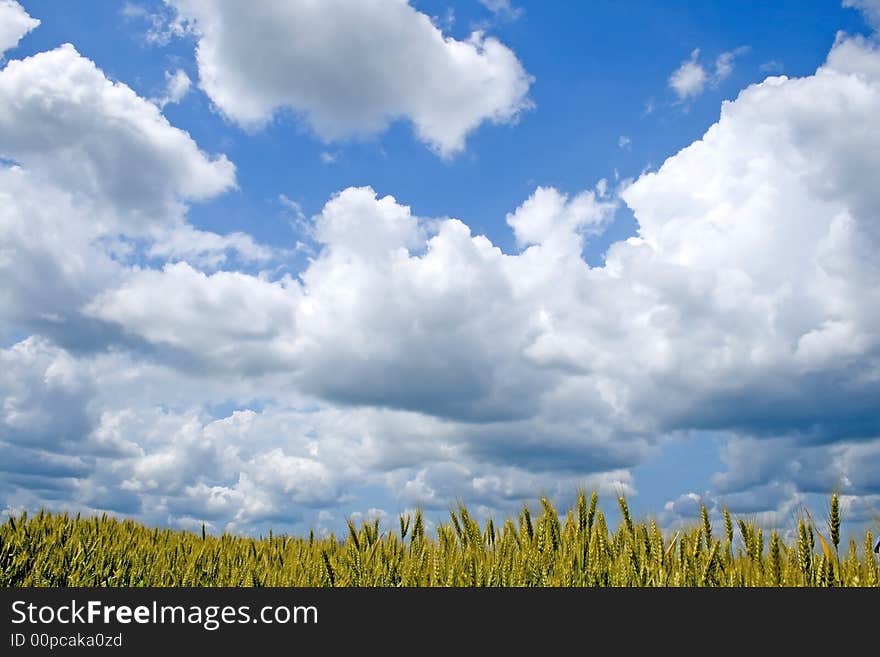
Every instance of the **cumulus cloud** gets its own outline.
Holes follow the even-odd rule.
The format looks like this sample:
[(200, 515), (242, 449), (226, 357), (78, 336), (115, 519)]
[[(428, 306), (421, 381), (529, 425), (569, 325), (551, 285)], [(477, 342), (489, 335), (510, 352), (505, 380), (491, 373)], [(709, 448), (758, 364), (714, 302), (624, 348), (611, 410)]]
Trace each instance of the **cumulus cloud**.
[(791, 436), (763, 439), (742, 436), (736, 437), (725, 445), (721, 457), (727, 469), (713, 476), (712, 484), (719, 494), (736, 494), (769, 485), (778, 486), (792, 486), (803, 493), (824, 495), (831, 490), (843, 491), (856, 496), (880, 496), (880, 489), (873, 474), (880, 463), (880, 444), (877, 439), (810, 444)]
[[(539, 245), (546, 249), (568, 250), (573, 248), (579, 251), (582, 245), (579, 234), (599, 234), (614, 210), (614, 203), (598, 201), (596, 192), (590, 191), (584, 192), (570, 199), (553, 188), (539, 187), (530, 198), (513, 213), (507, 216), (507, 222), (513, 230), (517, 243), (520, 247)], [(603, 181), (599, 186), (599, 196), (603, 195), (605, 185)]]
[(30, 17), (22, 6), (14, 0), (0, 0), (0, 59), (4, 52), (13, 48), (17, 45), (21, 38), (40, 24), (40, 20)]
[(409, 119), (419, 139), (446, 158), (464, 149), (466, 136), (484, 122), (509, 123), (531, 105), (527, 95), (532, 80), (512, 51), (496, 39), (475, 31), (466, 41), (445, 36), (431, 20), (404, 0), (352, 2), (337, 0), (316, 3), (299, 0), (285, 3), (263, 2), (244, 4), (234, 1), (169, 0), (196, 36), (200, 86), (226, 116), (248, 129), (260, 129), (283, 107), (292, 110), (322, 139), (328, 141), (379, 133), (393, 120)]
[[(703, 295), (697, 288), (708, 285), (711, 313), (717, 333), (705, 334), (704, 374), (720, 366), (717, 386), (733, 389), (744, 384), (757, 396), (750, 403), (754, 430), (764, 425), (768, 431), (810, 428), (820, 434), (828, 423), (838, 432), (850, 424), (853, 432), (877, 431), (877, 421), (868, 400), (877, 382), (876, 284), (878, 272), (868, 253), (877, 239), (876, 220), (877, 194), (862, 172), (877, 166), (874, 140), (880, 137), (872, 126), (879, 80), (838, 70), (834, 51), (827, 64), (812, 77), (795, 80), (775, 77), (745, 90), (736, 101), (724, 104), (720, 121), (701, 139), (666, 162), (660, 171), (640, 177), (623, 195), (640, 223), (640, 248), (661, 255), (671, 279), (686, 271), (696, 299)], [(860, 125), (860, 137), (839, 139), (835, 131), (818, 127), (841, 124)], [(796, 401), (812, 390), (822, 410), (807, 414)], [(695, 346), (696, 333), (690, 332), (690, 347), (676, 343), (669, 352), (682, 355)], [(702, 317), (700, 301), (680, 319)], [(846, 44), (864, 56), (873, 56), (856, 42)], [(832, 369), (841, 377), (829, 384)], [(796, 427), (796, 415), (804, 426)]]
[(184, 260), (204, 270), (217, 269), (233, 260), (242, 263), (265, 263), (285, 256), (286, 251), (258, 243), (248, 234), (238, 231), (222, 235), (208, 231), (197, 230), (185, 222), (171, 227), (166, 231), (157, 231), (145, 254), (151, 258), (173, 261)]
[(849, 37), (841, 33), (837, 37), (834, 47), (829, 55), (827, 62), (828, 67), (839, 72), (860, 77), (870, 81), (880, 78), (880, 46), (877, 41), (859, 36), (855, 37)]
[(59, 325), (93, 294), (98, 292), (119, 272), (119, 266), (108, 253), (93, 242), (96, 233), (88, 229), (94, 219), (87, 204), (78, 203), (70, 194), (43, 184), (30, 173), (17, 166), (0, 167), (0, 279), (0, 327), (16, 324), (28, 326), (36, 323), (46, 326)]
[[(308, 221), (314, 255), (297, 277), (221, 269), (201, 252), (259, 249), (241, 237), (203, 238), (208, 245), (192, 252), (149, 238), (157, 264), (124, 258), (129, 242), (110, 235), (143, 232), (148, 217), (170, 230), (197, 230), (185, 223), (185, 205), (235, 184), (229, 164), (203, 154), (187, 134), (169, 125), (156, 107), (96, 71), (67, 46), (0, 71), (0, 90), (32, 89), (32, 112), (0, 103), (0, 154), (20, 163), (0, 169), (0, 259), (6, 326), (31, 335), (2, 348), (0, 439), (16, 455), (0, 483), (6, 508), (39, 504), (109, 509), (155, 521), (255, 530), (270, 523), (305, 523), (378, 505), (360, 490), (380, 489), (398, 505), (441, 508), (460, 495), (488, 509), (508, 509), (541, 490), (560, 496), (580, 484), (636, 492), (632, 468), (650, 457), (667, 436), (708, 432), (725, 438), (724, 467), (698, 499), (721, 500), (744, 512), (783, 514), (804, 496), (838, 485), (851, 498), (872, 499), (880, 433), (880, 294), (878, 190), (871, 173), (880, 169), (880, 52), (866, 39), (841, 37), (815, 75), (797, 79), (772, 77), (723, 104), (719, 120), (704, 136), (616, 194), (603, 182), (577, 194), (542, 186), (506, 217), (517, 246), (508, 253), (455, 218), (420, 216), (400, 200), (367, 187), (344, 188)], [(70, 109), (49, 123), (56, 140), (25, 139), (50, 84), (39, 85), (43, 68), (80, 71), (78, 94), (58, 80), (56, 104)], [(610, 246), (603, 266), (589, 266), (582, 249), (612, 218), (620, 202), (628, 204), (638, 223), (638, 235)], [(146, 154), (125, 191), (95, 147), (97, 137)], [(66, 344), (52, 326), (72, 317), (94, 348)], [(78, 181), (63, 160), (75, 156), (109, 179)], [(53, 284), (40, 286), (11, 274), (28, 266)], [(694, 512), (689, 494), (667, 509), (673, 518)], [(104, 211), (122, 229), (91, 228)], [(208, 180), (180, 179), (181, 170)], [(142, 200), (147, 189), (163, 199)]]
[(67, 44), (57, 49), (8, 63), (0, 72), (0, 155), (7, 163), (0, 168), (0, 272), (2, 276), (0, 322), (13, 322), (73, 338), (81, 332), (73, 326), (82, 319), (80, 310), (90, 298), (123, 276), (126, 262), (139, 257), (173, 259), (187, 258), (200, 266), (218, 267), (233, 253), (242, 261), (266, 262), (278, 254), (242, 233), (221, 235), (192, 228), (185, 216), (187, 204), (215, 196), (235, 186), (235, 169), (225, 156), (210, 156), (202, 152), (187, 133), (171, 125), (154, 105), (121, 83), (111, 81), (91, 62)]
[(119, 286), (98, 295), (83, 308), (87, 315), (121, 324), (127, 330), (152, 343), (193, 354), (203, 367), (240, 370), (286, 367), (284, 352), (292, 348), (288, 345), (294, 332), (294, 313), (299, 295), (299, 287), (288, 278), (274, 284), (248, 274), (220, 271), (208, 276), (185, 262), (166, 265), (163, 270), (133, 269)]
[[(184, 264), (134, 272), (123, 286), (98, 295), (87, 311), (153, 344), (170, 346), (215, 369), (273, 377), (331, 405), (384, 408), (446, 422), (445, 457), (393, 477), (394, 488), (437, 499), (440, 481), (460, 472), (462, 488), (476, 492), (519, 490), (498, 473), (526, 471), (615, 472), (640, 461), (658, 435), (692, 430), (731, 431), (758, 441), (784, 434), (796, 444), (839, 445), (880, 435), (875, 402), (878, 392), (877, 269), (870, 255), (876, 247), (876, 191), (865, 172), (876, 170), (880, 138), (873, 118), (880, 107), (880, 88), (870, 72), (849, 72), (861, 59), (877, 56), (866, 42), (842, 41), (816, 75), (801, 79), (771, 78), (724, 104), (720, 120), (699, 140), (622, 191), (639, 224), (639, 236), (611, 246), (604, 267), (589, 267), (580, 250), (614, 212), (614, 203), (594, 190), (571, 196), (542, 187), (507, 217), (520, 252), (508, 255), (455, 219), (421, 219), (394, 198), (351, 187), (330, 200), (312, 224), (320, 252), (298, 279), (267, 280), (233, 272), (205, 275)], [(745, 509), (777, 501), (807, 484), (798, 478), (737, 502)], [(767, 471), (739, 486), (720, 474), (716, 487), (733, 497), (766, 482), (781, 459), (768, 457)], [(852, 138), (823, 128), (843, 123), (854, 127)]]
[(338, 504), (345, 503), (340, 518), (358, 507), (352, 492), (365, 485), (388, 488), (399, 505), (411, 504), (442, 511), (456, 495), (466, 494), (492, 508), (513, 509), (540, 488), (550, 494), (568, 495), (582, 482), (608, 493), (633, 489), (631, 475), (624, 470), (592, 474), (516, 466), (467, 455), (466, 425), (454, 426), (413, 413), (367, 408), (346, 408), (305, 402), (287, 393), (262, 411), (243, 410), (213, 419), (201, 409), (203, 403), (230, 397), (241, 400), (260, 387), (227, 380), (222, 382), (198, 373), (191, 377), (120, 353), (75, 357), (41, 339), (30, 338), (0, 352), (5, 375), (0, 376), (0, 389), (7, 400), (0, 415), (0, 434), (6, 455), (0, 485), (7, 509), (38, 503), (56, 508), (99, 509), (135, 515), (150, 521), (185, 525), (195, 518), (221, 530), (261, 531), (268, 523), (288, 528), (303, 520), (307, 526)]
[(76, 367), (75, 359), (64, 351), (39, 338), (30, 337), (8, 349), (0, 351), (0, 388), (3, 392), (3, 402), (0, 408), (0, 425), (2, 429), (2, 439), (19, 448), (54, 447), (81, 436), (90, 423), (85, 403), (88, 399), (90, 381)]
[[(82, 309), (91, 299), (108, 288), (120, 284), (127, 275), (126, 262), (137, 256), (173, 260), (185, 259), (197, 266), (212, 269), (222, 265), (233, 252), (238, 261), (264, 263), (278, 256), (277, 251), (258, 244), (250, 236), (239, 233), (223, 235), (197, 230), (176, 216), (154, 218), (158, 225), (148, 226), (152, 237), (141, 249), (124, 235), (142, 235), (145, 228), (138, 223), (133, 228), (127, 220), (127, 208), (118, 209), (104, 199), (98, 203), (49, 184), (36, 172), (18, 166), (0, 167), (0, 279), (0, 330), (16, 325), (36, 329), (69, 339), (83, 338), (90, 342), (94, 340), (75, 326), (84, 319)], [(93, 326), (87, 332), (98, 330)]]
[(210, 157), (201, 151), (187, 133), (170, 125), (156, 106), (139, 97), (127, 85), (112, 82), (89, 60), (83, 57), (68, 43), (54, 50), (10, 62), (0, 73), (0, 153), (42, 176), (52, 184), (88, 198), (111, 203), (116, 213), (130, 223), (148, 223), (171, 214), (181, 201), (204, 200), (231, 188), (235, 183), (235, 168), (225, 156)]

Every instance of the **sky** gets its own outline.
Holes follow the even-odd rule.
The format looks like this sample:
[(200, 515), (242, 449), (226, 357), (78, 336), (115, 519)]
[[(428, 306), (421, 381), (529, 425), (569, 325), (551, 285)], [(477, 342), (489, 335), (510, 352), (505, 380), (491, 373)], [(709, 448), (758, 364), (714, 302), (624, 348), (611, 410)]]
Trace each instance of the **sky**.
[(624, 493), (635, 510), (670, 526), (692, 521), (703, 503), (717, 516), (723, 506), (764, 525), (785, 527), (807, 507), (819, 512), (837, 490), (851, 526), (872, 523), (880, 504), (880, 172), (880, 0), (547, 3), (504, 0), (146, 1), (81, 3), (0, 0), (0, 509), (4, 515), (38, 509), (111, 513), (156, 525), (261, 534), (268, 530), (338, 532), (348, 518), (384, 518), (421, 506), (435, 520), (462, 500), (480, 517), (502, 517), (545, 494), (564, 507), (581, 487), (598, 491), (607, 504)]

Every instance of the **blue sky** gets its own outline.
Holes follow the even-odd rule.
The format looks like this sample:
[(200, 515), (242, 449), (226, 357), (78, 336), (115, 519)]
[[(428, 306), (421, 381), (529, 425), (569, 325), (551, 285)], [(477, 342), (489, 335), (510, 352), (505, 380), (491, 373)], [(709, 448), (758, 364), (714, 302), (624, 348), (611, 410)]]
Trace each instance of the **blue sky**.
[(456, 498), (499, 516), (544, 492), (565, 503), (578, 485), (631, 494), (637, 510), (672, 524), (692, 518), (697, 500), (782, 524), (832, 490), (842, 491), (852, 522), (867, 522), (880, 497), (872, 466), (880, 463), (880, 338), (877, 327), (877, 189), (871, 177), (880, 137), (876, 1), (683, 2), (329, 2), (322, 5), (180, 1), (94, 4), (3, 0), (0, 136), (1, 259), (1, 444), (11, 457), (0, 474), (0, 507), (106, 510), (161, 524), (261, 532), (265, 527), (336, 529), (350, 513), (395, 513), (419, 504), (439, 514)]

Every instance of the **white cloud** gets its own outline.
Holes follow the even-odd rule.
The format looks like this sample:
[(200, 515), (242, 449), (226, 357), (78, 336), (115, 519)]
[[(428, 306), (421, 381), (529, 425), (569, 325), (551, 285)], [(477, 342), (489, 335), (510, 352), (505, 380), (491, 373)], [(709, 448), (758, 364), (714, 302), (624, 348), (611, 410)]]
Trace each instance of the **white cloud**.
[(760, 65), (759, 70), (766, 73), (771, 74), (779, 74), (785, 70), (785, 66), (783, 61), (777, 59), (773, 59), (766, 62)]
[(38, 26), (40, 21), (31, 17), (16, 0), (0, 0), (0, 58), (5, 51), (15, 48), (23, 36)]
[[(563, 251), (574, 249), (578, 254), (582, 245), (577, 235), (582, 233), (591, 234), (599, 233), (613, 213), (614, 204), (609, 202), (600, 202), (593, 191), (584, 192), (570, 199), (553, 188), (539, 187), (530, 198), (515, 211), (507, 216), (507, 222), (513, 229), (517, 244), (521, 247), (540, 245), (546, 249), (556, 249)], [(598, 185), (600, 189), (599, 196), (604, 196), (605, 180)]]
[(147, 44), (155, 46), (166, 46), (173, 38), (181, 38), (187, 34), (187, 29), (183, 20), (167, 7), (161, 5), (156, 12), (149, 12), (144, 6), (131, 2), (126, 1), (120, 11), (121, 15), (129, 21), (138, 21), (147, 23), (148, 27), (143, 37)]
[(701, 94), (709, 80), (709, 77), (699, 60), (700, 49), (695, 49), (691, 54), (689, 58), (682, 63), (671, 75), (668, 82), (670, 86), (681, 100), (695, 97)]
[(156, 104), (163, 109), (166, 105), (179, 103), (186, 95), (189, 91), (192, 83), (188, 75), (181, 68), (172, 73), (165, 71), (166, 87), (164, 95), (156, 100)]
[(383, 259), (396, 250), (415, 247), (423, 241), (423, 236), (416, 217), (412, 216), (409, 207), (400, 205), (390, 195), (377, 200), (375, 192), (369, 188), (348, 188), (327, 202), (315, 225), (316, 239), (327, 246), (332, 255), (346, 256), (351, 255), (372, 259)]
[(681, 495), (675, 500), (667, 501), (664, 506), (664, 511), (672, 513), (690, 519), (694, 519), (699, 516), (701, 505), (705, 503), (703, 497), (697, 493), (693, 492), (689, 492)]
[(265, 263), (273, 259), (279, 259), (286, 253), (282, 250), (269, 247), (258, 243), (248, 234), (241, 232), (235, 232), (223, 235), (207, 231), (198, 230), (185, 223), (179, 223), (172, 226), (166, 231), (156, 231), (153, 236), (154, 240), (145, 252), (149, 257), (170, 260), (184, 260), (203, 269), (215, 269), (227, 263), (232, 253), (243, 262)]
[(73, 339), (81, 331), (76, 326), (84, 304), (107, 288), (121, 283), (125, 276), (125, 262), (138, 254), (151, 258), (185, 259), (199, 266), (212, 269), (223, 265), (234, 252), (239, 261), (264, 263), (282, 256), (281, 252), (256, 243), (249, 235), (238, 233), (223, 235), (197, 230), (178, 217), (154, 217), (158, 225), (150, 227), (151, 238), (141, 245), (125, 238), (124, 234), (142, 235), (142, 226), (128, 227), (123, 208), (121, 214), (105, 199), (100, 203), (85, 199), (47, 183), (35, 172), (14, 166), (0, 168), (0, 279), (0, 328), (9, 323), (41, 328)]
[(154, 105), (139, 97), (126, 85), (112, 82), (89, 60), (83, 57), (68, 43), (56, 49), (9, 63), (0, 73), (0, 153), (45, 177), (51, 183), (94, 199), (108, 200), (133, 223), (155, 222), (156, 216), (167, 216), (181, 201), (208, 199), (235, 185), (235, 168), (224, 155), (212, 158), (201, 152), (187, 133), (171, 126)]
[(124, 263), (137, 256), (171, 258), (186, 257), (197, 264), (217, 267), (234, 251), (242, 261), (265, 262), (278, 254), (243, 234), (220, 235), (195, 229), (185, 221), (187, 203), (215, 196), (235, 185), (235, 168), (224, 156), (210, 157), (203, 153), (187, 133), (170, 125), (155, 106), (123, 84), (109, 81), (95, 65), (68, 45), (8, 64), (0, 72), (0, 157), (16, 164), (0, 166), (0, 272), (2, 276), (0, 321), (38, 327), (66, 340), (90, 339), (83, 333), (81, 307), (94, 295), (123, 279)]
[(437, 26), (403, 0), (352, 2), (340, 0), (245, 4), (235, 1), (170, 0), (198, 38), (197, 57), (201, 86), (224, 114), (248, 129), (260, 128), (284, 107), (293, 110), (323, 139), (329, 141), (381, 132), (392, 120), (410, 119), (418, 138), (446, 158), (464, 149), (466, 136), (483, 122), (509, 123), (531, 104), (526, 96), (532, 80), (513, 52), (494, 38), (475, 32), (465, 42), (443, 35)]
[(731, 75), (734, 69), (734, 61), (736, 57), (741, 55), (749, 50), (745, 47), (741, 47), (734, 50), (721, 53), (716, 59), (715, 64), (715, 70), (713, 78), (713, 85), (717, 85)]
[(520, 7), (514, 6), (510, 0), (479, 0), (480, 3), (496, 16), (504, 20), (516, 20), (522, 15), (524, 10)]
[(69, 194), (42, 183), (29, 172), (17, 167), (0, 167), (0, 310), (0, 327), (7, 323), (60, 323), (64, 318), (77, 311), (79, 305), (103, 288), (119, 272), (119, 266), (105, 251), (93, 242), (97, 233), (90, 228), (94, 219), (92, 206), (78, 202)]
[(671, 75), (668, 82), (670, 87), (674, 90), (679, 100), (683, 101), (694, 98), (702, 94), (707, 85), (717, 86), (733, 72), (735, 58), (748, 50), (746, 47), (740, 47), (734, 50), (723, 52), (716, 58), (714, 72), (711, 76), (699, 61), (700, 53), (700, 48), (693, 50), (689, 58), (683, 62)]
[(631, 150), (632, 142), (631, 138), (625, 135), (621, 135), (618, 139), (618, 147), (625, 150)]
[(294, 311), (299, 297), (299, 286), (288, 278), (274, 284), (243, 273), (219, 271), (208, 276), (184, 262), (164, 266), (162, 271), (134, 269), (117, 288), (100, 294), (84, 308), (87, 315), (122, 324), (131, 332), (151, 342), (196, 353), (214, 367), (249, 370), (264, 367), (285, 367), (284, 359), (278, 360), (288, 349), (295, 323)]
[(843, 0), (843, 6), (853, 8), (859, 10), (864, 16), (866, 21), (874, 28), (880, 30), (880, 0)]
[(827, 62), (828, 67), (840, 72), (860, 77), (873, 82), (880, 78), (880, 47), (876, 40), (867, 39), (863, 37), (848, 37), (842, 33), (839, 33)]

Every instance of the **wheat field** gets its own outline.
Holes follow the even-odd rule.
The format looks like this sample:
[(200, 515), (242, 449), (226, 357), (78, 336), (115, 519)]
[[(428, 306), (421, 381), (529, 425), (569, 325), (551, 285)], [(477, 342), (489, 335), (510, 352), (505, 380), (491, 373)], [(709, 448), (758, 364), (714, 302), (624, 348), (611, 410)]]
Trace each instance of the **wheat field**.
[(806, 512), (788, 544), (777, 531), (768, 531), (723, 509), (721, 526), (713, 527), (706, 507), (702, 508), (701, 521), (684, 530), (665, 534), (653, 520), (634, 521), (624, 497), (618, 498), (621, 520), (616, 529), (609, 528), (596, 496), (581, 493), (561, 517), (549, 500), (540, 500), (540, 513), (533, 514), (526, 505), (516, 518), (497, 524), (490, 520), (480, 525), (462, 504), (450, 513), (450, 519), (428, 534), (422, 512), (401, 516), (395, 530), (381, 533), (378, 520), (349, 526), (346, 537), (295, 537), (271, 534), (264, 539), (149, 528), (130, 520), (45, 513), (8, 519), (0, 529), (0, 586), (121, 586), (465, 586), (645, 586), (650, 587), (759, 586), (870, 586), (880, 586), (880, 570), (873, 550), (874, 534), (868, 529), (860, 542), (852, 538), (847, 546), (840, 546), (840, 509), (838, 496), (832, 496), (823, 532)]

